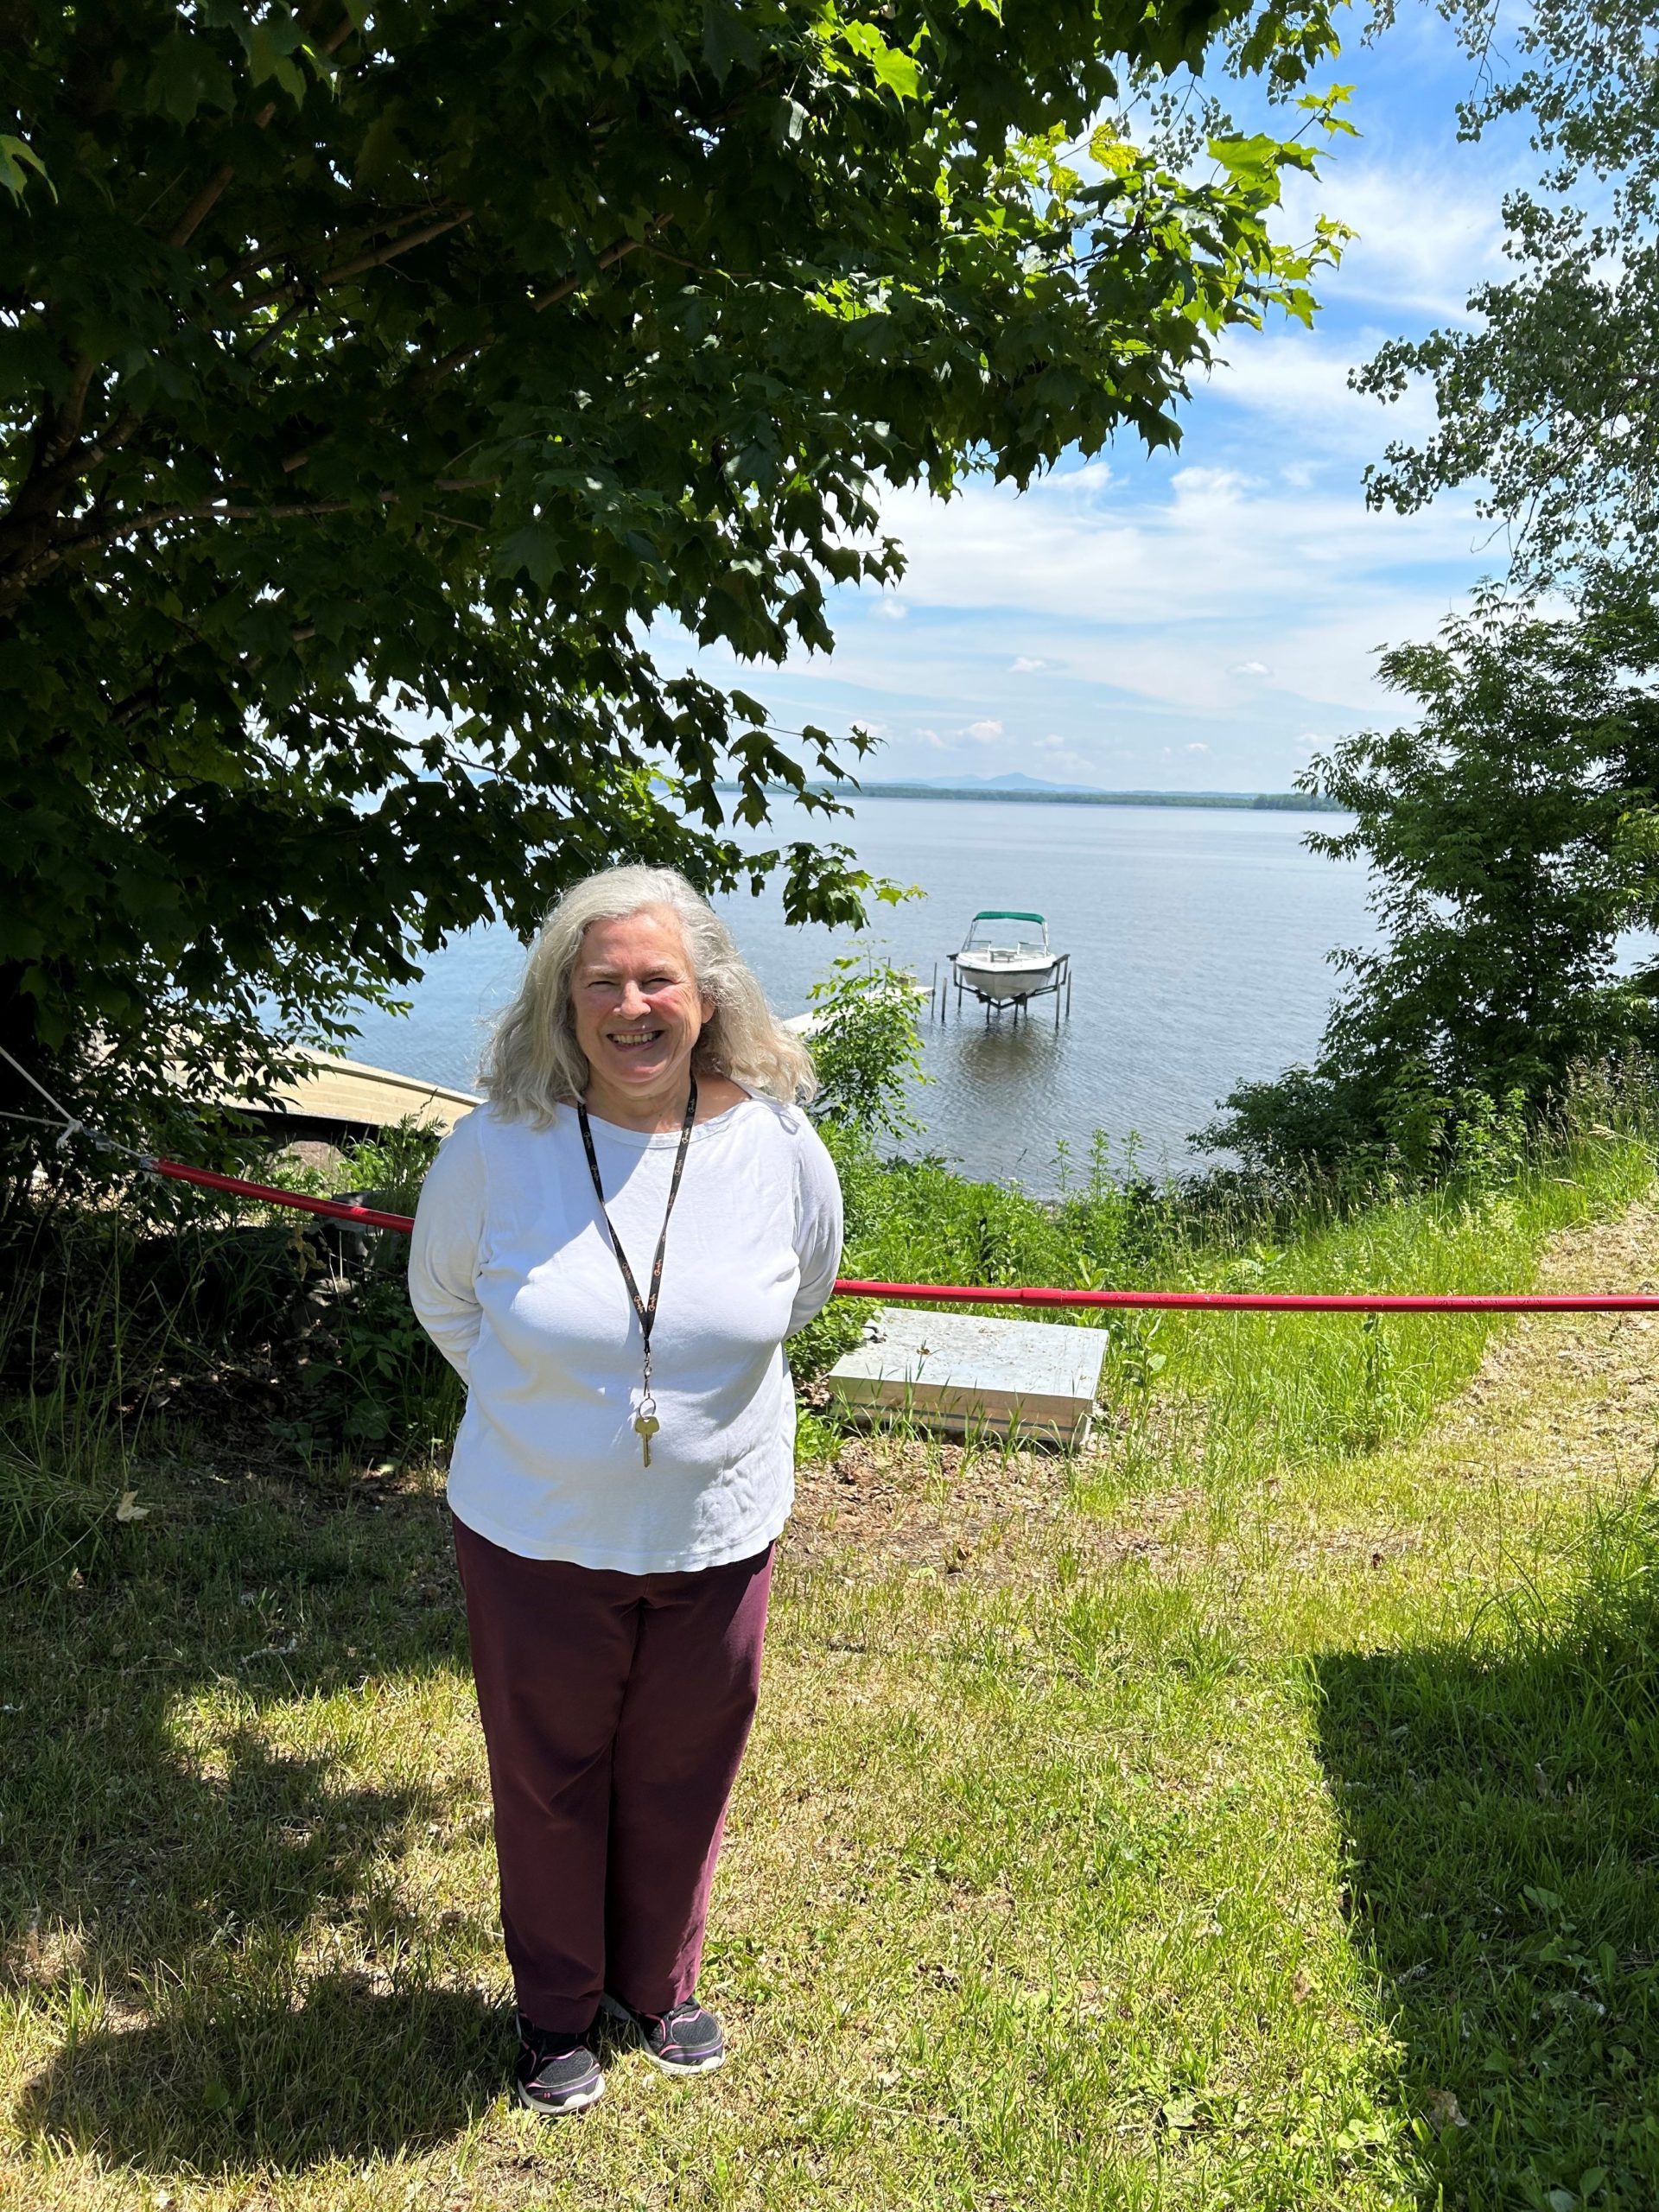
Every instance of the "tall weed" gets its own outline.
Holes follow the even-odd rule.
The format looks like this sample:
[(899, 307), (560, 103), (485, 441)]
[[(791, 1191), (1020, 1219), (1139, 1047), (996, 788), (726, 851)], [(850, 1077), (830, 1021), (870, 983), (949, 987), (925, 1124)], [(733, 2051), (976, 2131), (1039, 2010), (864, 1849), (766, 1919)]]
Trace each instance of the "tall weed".
[[(414, 1321), (404, 1285), (407, 1243), (397, 1232), (361, 1231), (255, 1204), (191, 1198), (160, 1229), (137, 1227), (118, 1210), (54, 1206), (8, 1221), (0, 1273), (0, 1566), (10, 1579), (96, 1558), (140, 1464), (180, 1422), (275, 1438), (318, 1467), (372, 1457), (431, 1456), (452, 1435), (461, 1398), (453, 1374)], [(410, 1125), (353, 1148), (342, 1179), (285, 1164), (273, 1173), (288, 1187), (340, 1190), (391, 1211), (411, 1210), (436, 1140)]]
[(166, 1308), (155, 1308), (125, 1279), (120, 1226), (110, 1217), (56, 1214), (29, 1232), (15, 1222), (3, 1255), (10, 1291), (0, 1308), (0, 1572), (7, 1581), (48, 1572), (77, 1573), (97, 1558), (130, 1485), (133, 1440), (175, 1346)]

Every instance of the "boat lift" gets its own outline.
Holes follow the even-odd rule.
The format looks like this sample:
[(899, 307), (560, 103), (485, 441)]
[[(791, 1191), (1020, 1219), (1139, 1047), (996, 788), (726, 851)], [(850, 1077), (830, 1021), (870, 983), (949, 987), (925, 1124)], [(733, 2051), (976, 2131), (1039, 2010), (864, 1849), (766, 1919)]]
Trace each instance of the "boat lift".
[(1056, 1028), (1071, 1010), (1071, 975), (1069, 953), (1052, 950), (1045, 917), (1032, 912), (986, 909), (975, 916), (961, 949), (950, 957), (949, 972), (941, 979), (936, 968), (930, 1013), (944, 1020), (951, 987), (955, 987), (957, 1019), (961, 1020), (964, 993), (986, 1007), (986, 1027), (1007, 1007), (1015, 1023), (1030, 1018), (1030, 1001), (1043, 997), (1053, 997)]

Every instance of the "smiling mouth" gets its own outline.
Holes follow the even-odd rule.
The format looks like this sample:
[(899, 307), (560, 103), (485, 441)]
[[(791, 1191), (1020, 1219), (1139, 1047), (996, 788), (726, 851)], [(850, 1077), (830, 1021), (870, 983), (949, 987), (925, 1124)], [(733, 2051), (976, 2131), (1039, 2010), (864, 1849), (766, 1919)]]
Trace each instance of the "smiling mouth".
[(609, 1033), (607, 1040), (614, 1046), (626, 1050), (635, 1050), (650, 1046), (658, 1041), (664, 1033), (661, 1028), (648, 1028), (623, 1032)]

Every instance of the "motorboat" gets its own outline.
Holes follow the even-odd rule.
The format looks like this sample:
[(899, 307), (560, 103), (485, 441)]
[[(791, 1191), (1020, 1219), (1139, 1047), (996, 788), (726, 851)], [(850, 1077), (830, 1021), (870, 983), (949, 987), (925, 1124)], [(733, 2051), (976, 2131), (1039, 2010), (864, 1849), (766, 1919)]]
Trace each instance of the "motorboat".
[(975, 916), (960, 950), (950, 957), (956, 984), (989, 1004), (1021, 1003), (1032, 996), (1054, 992), (1067, 978), (1069, 955), (1051, 950), (1046, 918), (1035, 912), (986, 909)]

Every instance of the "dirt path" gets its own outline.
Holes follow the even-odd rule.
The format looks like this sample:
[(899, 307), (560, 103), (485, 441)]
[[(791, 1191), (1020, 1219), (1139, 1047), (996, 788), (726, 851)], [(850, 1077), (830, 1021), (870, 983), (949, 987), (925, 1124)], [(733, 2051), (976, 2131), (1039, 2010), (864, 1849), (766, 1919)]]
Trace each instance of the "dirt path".
[[(1436, 1421), (1419, 1450), (1501, 1465), (1509, 1482), (1578, 1490), (1621, 1488), (1651, 1473), (1659, 1426), (1659, 1314), (1529, 1316), (1494, 1342), (1471, 1385)], [(1553, 1292), (1659, 1292), (1659, 1209), (1640, 1201), (1615, 1220), (1560, 1232), (1548, 1247), (1537, 1287)]]

